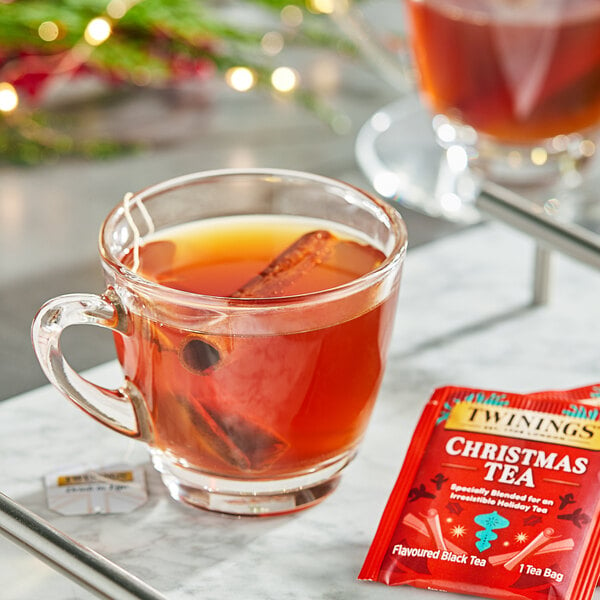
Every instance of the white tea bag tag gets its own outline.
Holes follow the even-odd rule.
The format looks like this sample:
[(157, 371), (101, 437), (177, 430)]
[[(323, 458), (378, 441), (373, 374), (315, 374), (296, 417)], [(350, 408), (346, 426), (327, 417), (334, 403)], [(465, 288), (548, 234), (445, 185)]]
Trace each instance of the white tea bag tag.
[(148, 498), (144, 471), (143, 467), (119, 464), (101, 467), (82, 467), (63, 469), (45, 476), (46, 495), (49, 508), (63, 515), (113, 514), (130, 512), (143, 505)]

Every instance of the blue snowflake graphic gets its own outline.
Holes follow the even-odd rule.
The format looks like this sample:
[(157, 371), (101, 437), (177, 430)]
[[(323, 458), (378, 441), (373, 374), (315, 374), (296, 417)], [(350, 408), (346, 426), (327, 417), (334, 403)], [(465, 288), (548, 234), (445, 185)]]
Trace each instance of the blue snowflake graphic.
[(563, 409), (562, 414), (566, 416), (585, 419), (590, 420), (599, 420), (600, 412), (598, 408), (588, 408), (578, 405), (574, 404), (570, 404), (568, 409)]
[(444, 403), (442, 411), (435, 424), (439, 424), (448, 419), (450, 413), (454, 405), (462, 402), (483, 404), (501, 406), (505, 406), (509, 405), (509, 401), (504, 399), (507, 394), (502, 394), (492, 393), (488, 395), (482, 392), (475, 393), (471, 393), (462, 398), (454, 398), (451, 400)]
[[(595, 407), (586, 407), (571, 403), (568, 408), (562, 410), (562, 414), (566, 416), (591, 420), (600, 420), (600, 409)], [(600, 400), (600, 386), (594, 386), (590, 394), (590, 400)]]

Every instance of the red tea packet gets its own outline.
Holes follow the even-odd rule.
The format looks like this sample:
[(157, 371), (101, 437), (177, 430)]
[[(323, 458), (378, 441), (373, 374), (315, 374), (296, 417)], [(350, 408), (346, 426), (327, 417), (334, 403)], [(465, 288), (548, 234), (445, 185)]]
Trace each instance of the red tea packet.
[(600, 573), (600, 384), (574, 390), (540, 392), (526, 395), (453, 387), (438, 388), (424, 409), (416, 428), (401, 471), (358, 579), (394, 585), (405, 585), (500, 599), (581, 600), (591, 598)]

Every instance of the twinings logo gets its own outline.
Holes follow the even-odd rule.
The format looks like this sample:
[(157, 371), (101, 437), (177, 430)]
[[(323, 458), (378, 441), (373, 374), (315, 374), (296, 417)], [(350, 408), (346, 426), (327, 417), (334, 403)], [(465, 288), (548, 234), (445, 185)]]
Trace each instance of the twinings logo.
[(592, 420), (581, 418), (529, 410), (467, 402), (459, 402), (453, 406), (445, 425), (445, 429), (485, 433), (514, 438), (553, 443), (592, 450), (600, 450), (600, 423)]

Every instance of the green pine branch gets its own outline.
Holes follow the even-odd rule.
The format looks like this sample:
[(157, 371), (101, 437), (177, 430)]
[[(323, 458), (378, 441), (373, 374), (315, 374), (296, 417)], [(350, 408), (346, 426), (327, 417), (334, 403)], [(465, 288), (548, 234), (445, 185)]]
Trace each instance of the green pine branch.
[[(113, 32), (107, 41), (93, 48), (84, 65), (94, 73), (111, 81), (135, 84), (142, 72), (148, 84), (163, 87), (177, 77), (176, 64), (181, 59), (204, 62), (221, 74), (233, 66), (244, 65), (253, 69), (257, 75), (259, 85), (267, 85), (275, 59), (264, 56), (259, 45), (267, 29), (250, 23), (232, 23), (226, 19), (222, 10), (223, 2), (216, 0), (140, 0), (120, 19), (113, 21)], [(3, 73), (14, 72), (25, 56), (33, 54), (49, 60), (73, 49), (83, 38), (85, 29), (92, 18), (106, 15), (108, 0), (19, 0), (3, 5), (0, 11), (0, 82), (4, 80)], [(116, 143), (101, 140), (84, 144), (77, 142), (50, 121), (47, 115), (34, 106), (17, 109), (18, 114), (0, 115), (0, 158), (28, 164), (63, 155), (77, 154), (103, 156), (123, 149)], [(304, 0), (247, 0), (236, 4), (259, 12), (281, 32), (288, 47), (322, 48), (352, 54), (355, 48), (348, 40), (340, 36), (327, 17), (313, 15), (306, 11)], [(333, 111), (324, 105), (308, 89), (300, 89), (294, 95), (295, 100), (322, 118), (330, 119)], [(303, 26), (291, 29), (279, 25), (279, 12), (292, 3), (304, 11)], [(59, 25), (60, 34), (54, 42), (44, 42), (38, 34), (39, 24), (50, 20)]]

